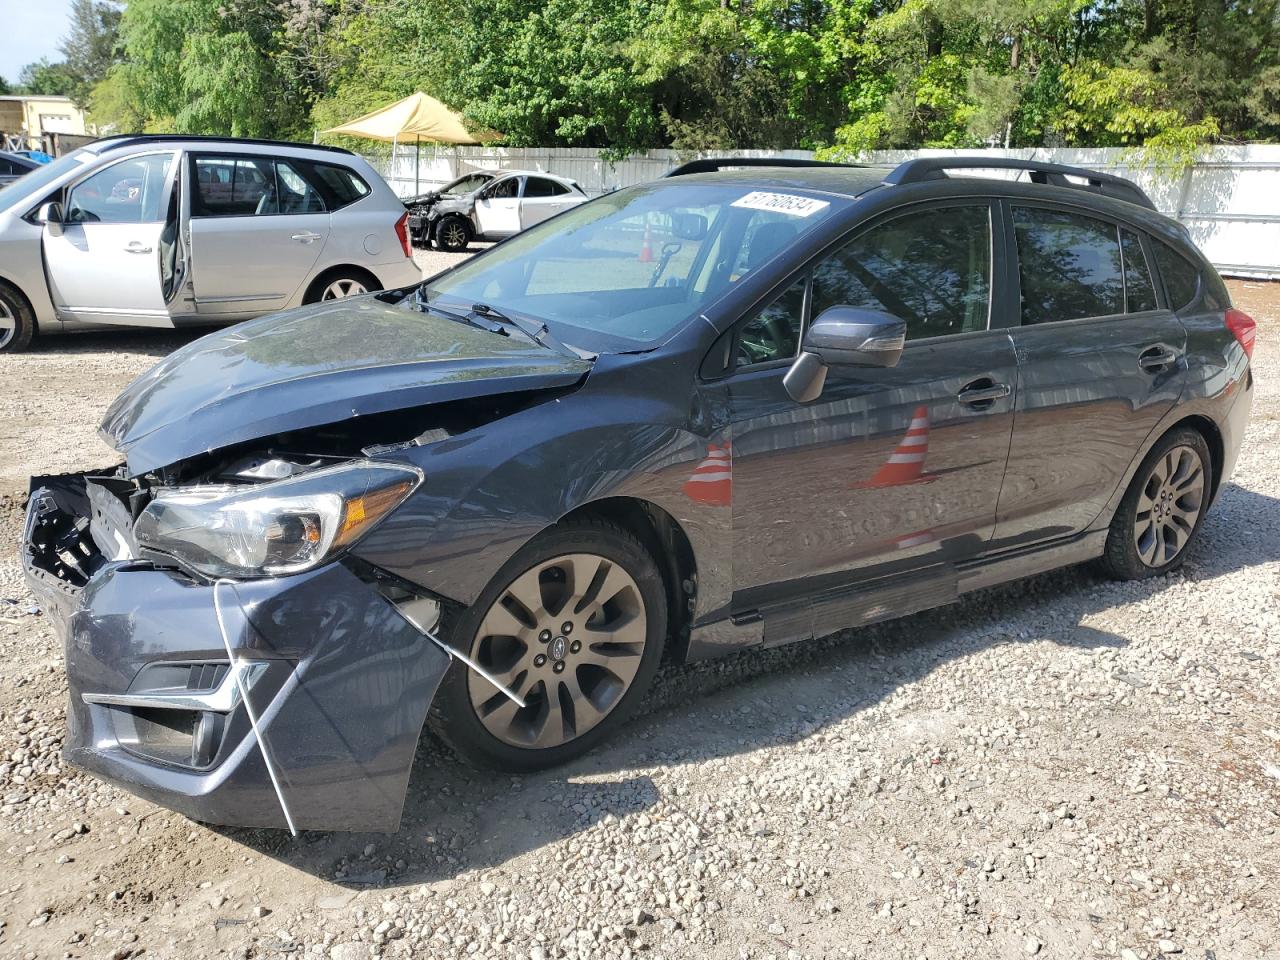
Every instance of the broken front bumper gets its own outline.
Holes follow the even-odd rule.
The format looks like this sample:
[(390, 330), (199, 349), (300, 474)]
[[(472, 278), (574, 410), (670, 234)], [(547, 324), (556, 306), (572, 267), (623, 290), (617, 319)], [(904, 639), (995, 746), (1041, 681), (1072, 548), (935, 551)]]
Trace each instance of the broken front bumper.
[(100, 551), (119, 531), (88, 506), (83, 475), (34, 481), (21, 555), (28, 582), (64, 638), (69, 691), (68, 732), (63, 752), (69, 761), (143, 797), (203, 822), (247, 826), (333, 830), (395, 831), (398, 827), (419, 733), (450, 659), (372, 586), (339, 563), (296, 576), (211, 585)]

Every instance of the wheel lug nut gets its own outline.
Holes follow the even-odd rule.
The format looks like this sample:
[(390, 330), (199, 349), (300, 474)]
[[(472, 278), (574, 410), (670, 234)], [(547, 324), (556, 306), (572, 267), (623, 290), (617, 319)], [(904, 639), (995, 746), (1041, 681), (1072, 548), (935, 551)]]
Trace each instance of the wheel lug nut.
[(553, 666), (553, 671), (558, 674), (563, 672), (565, 665), (564, 661), (557, 661)]
[(570, 651), (575, 654), (579, 652), (581, 648), (581, 642), (575, 639), (570, 646)]
[(535, 667), (541, 667), (545, 665), (548, 659), (544, 654), (540, 654), (535, 657), (533, 662)]
[(567, 635), (571, 633), (573, 629), (573, 624), (567, 621), (562, 624), (561, 629), (561, 634)]
[(539, 635), (539, 641), (543, 643), (548, 643), (552, 638), (552, 634), (550, 630), (542, 630)]

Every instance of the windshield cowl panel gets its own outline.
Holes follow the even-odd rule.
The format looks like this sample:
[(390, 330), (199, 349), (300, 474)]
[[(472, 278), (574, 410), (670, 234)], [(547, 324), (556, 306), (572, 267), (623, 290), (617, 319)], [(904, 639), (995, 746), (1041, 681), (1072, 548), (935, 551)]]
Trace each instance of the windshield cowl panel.
[(593, 352), (620, 353), (652, 349), (771, 262), (786, 254), (800, 239), (848, 205), (849, 199), (799, 188), (674, 179), (645, 184), (600, 197), (519, 234), (428, 282), (427, 299), (454, 304), (486, 303), (496, 310), (544, 322), (559, 340)]

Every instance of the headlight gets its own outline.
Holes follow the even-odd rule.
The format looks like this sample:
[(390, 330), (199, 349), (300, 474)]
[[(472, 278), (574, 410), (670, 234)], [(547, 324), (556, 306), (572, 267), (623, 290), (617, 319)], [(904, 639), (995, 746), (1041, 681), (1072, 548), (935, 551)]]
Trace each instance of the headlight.
[(359, 462), (320, 470), (284, 480), (252, 486), (202, 486), (160, 491), (138, 518), (134, 531), (139, 545), (172, 557), (187, 568), (212, 577), (256, 577), (292, 574), (318, 566), (363, 536), (417, 487), (423, 477), (415, 467), (379, 463)]

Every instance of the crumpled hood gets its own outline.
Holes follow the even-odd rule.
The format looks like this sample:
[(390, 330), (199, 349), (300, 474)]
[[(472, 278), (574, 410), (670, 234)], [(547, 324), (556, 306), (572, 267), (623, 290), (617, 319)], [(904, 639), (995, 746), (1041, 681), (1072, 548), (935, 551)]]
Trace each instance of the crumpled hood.
[(129, 385), (111, 405), (99, 430), (104, 440), (126, 456), (130, 475), (137, 475), (212, 450), (293, 430), (315, 427), (355, 417), (435, 403), (524, 390), (567, 386), (581, 379), (591, 368), (590, 361), (568, 358), (516, 335), (508, 337), (408, 308), (365, 297), (265, 316), (202, 338), (174, 352)]

